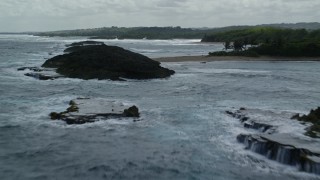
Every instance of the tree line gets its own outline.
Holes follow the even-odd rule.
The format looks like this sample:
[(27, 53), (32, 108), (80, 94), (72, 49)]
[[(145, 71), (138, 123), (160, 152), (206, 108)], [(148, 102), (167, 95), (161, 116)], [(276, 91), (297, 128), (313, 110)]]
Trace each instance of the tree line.
[(260, 55), (283, 56), (306, 56), (310, 57), (315, 56), (320, 56), (320, 30), (309, 31), (305, 29), (284, 29), (269, 27), (261, 27), (257, 28), (250, 28), (242, 30), (237, 30), (225, 32), (217, 33), (210, 35), (205, 35), (201, 42), (224, 42), (225, 47), (224, 51), (230, 49), (238, 52), (221, 52), (211, 53), (211, 55), (228, 55), (239, 54), (259, 56)]

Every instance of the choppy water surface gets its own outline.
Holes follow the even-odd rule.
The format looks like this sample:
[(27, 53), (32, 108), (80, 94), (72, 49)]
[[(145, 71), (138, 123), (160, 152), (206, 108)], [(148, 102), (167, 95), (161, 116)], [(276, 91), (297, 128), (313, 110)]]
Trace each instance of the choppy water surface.
[[(15, 69), (24, 66), (39, 66), (48, 58), (60, 53), (66, 43), (81, 40), (77, 38), (43, 38), (27, 36), (0, 35), (0, 42), (0, 173), (0, 179), (161, 179), (262, 179), (319, 179), (319, 176), (298, 172), (296, 168), (272, 162), (263, 157), (244, 150), (242, 144), (237, 143), (236, 136), (240, 133), (251, 133), (242, 127), (238, 120), (228, 117), (223, 111), (242, 107), (246, 107), (280, 114), (297, 112), (306, 113), (312, 108), (319, 106), (320, 98), (320, 63), (316, 62), (213, 62), (202, 64), (198, 62), (178, 63), (166, 63), (162, 65), (174, 69), (177, 73), (169, 79), (119, 82), (91, 80), (87, 81), (74, 79), (59, 79), (52, 81), (40, 81), (25, 76)], [(92, 124), (69, 126), (62, 122), (49, 120), (48, 114), (53, 111), (62, 111), (66, 109), (70, 100), (77, 97), (98, 97), (138, 105), (142, 113), (141, 122), (134, 122), (130, 119), (101, 121)], [(222, 45), (199, 44), (194, 41), (177, 40), (163, 41), (127, 40), (110, 40), (105, 43), (113, 45), (118, 45), (152, 57), (183, 55), (205, 54), (213, 49), (218, 50)], [(294, 130), (296, 123), (281, 126), (286, 131)]]

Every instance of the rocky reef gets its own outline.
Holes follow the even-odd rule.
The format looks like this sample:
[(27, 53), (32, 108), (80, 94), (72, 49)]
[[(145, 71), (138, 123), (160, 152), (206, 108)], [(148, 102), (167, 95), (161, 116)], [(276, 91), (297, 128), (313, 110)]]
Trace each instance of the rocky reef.
[(169, 77), (175, 73), (174, 71), (160, 66), (160, 63), (140, 54), (132, 52), (116, 46), (109, 46), (93, 41), (86, 41), (73, 44), (71, 44), (69, 48), (64, 51), (70, 52), (69, 53), (57, 56), (50, 59), (45, 62), (41, 67), (48, 68), (55, 68), (57, 73), (70, 78), (78, 78), (87, 80), (90, 79), (97, 79), (124, 80), (121, 78), (136, 79), (142, 79), (165, 78)]
[(245, 114), (243, 113), (247, 110), (244, 108), (240, 108), (240, 109), (234, 112), (228, 111), (226, 111), (227, 114), (235, 118), (239, 119), (239, 120), (243, 125), (246, 128), (254, 129), (259, 131), (262, 132), (271, 134), (272, 132), (273, 134), (276, 129), (276, 127), (272, 125), (267, 124), (262, 122), (259, 122), (258, 120), (250, 118)]
[[(243, 108), (235, 111), (225, 111), (228, 115), (239, 120), (243, 124), (244, 128), (249, 128), (257, 131), (257, 134), (239, 134), (237, 137), (238, 142), (243, 143), (246, 149), (264, 156), (269, 159), (288, 165), (295, 166), (301, 171), (317, 174), (320, 174), (320, 141), (314, 138), (310, 138), (309, 134), (310, 128), (305, 129), (307, 132), (304, 137), (289, 133), (284, 133), (279, 130), (280, 124), (276, 124), (279, 120), (274, 121), (268, 117), (265, 119), (252, 118), (254, 113), (260, 113), (260, 117), (264, 116), (267, 112), (261, 112), (257, 110), (250, 110)], [(316, 110), (311, 110), (310, 114), (301, 116), (299, 115), (294, 115), (293, 118), (305, 122), (311, 122), (316, 124), (318, 122), (319, 108)], [(286, 118), (290, 124), (290, 116)]]
[(78, 98), (70, 101), (69, 106), (66, 111), (60, 112), (51, 112), (49, 116), (53, 120), (60, 120), (64, 121), (68, 124), (82, 124), (95, 122), (101, 120), (105, 120), (111, 118), (123, 118), (125, 117), (136, 118), (140, 117), (139, 109), (135, 106), (130, 107), (118, 102), (102, 99)]
[(242, 143), (245, 144), (245, 148), (259, 154), (263, 155), (269, 159), (285, 164), (298, 167), (298, 170), (311, 173), (320, 174), (320, 154), (319, 143), (314, 141), (308, 141), (293, 137), (287, 134), (277, 134), (269, 135), (265, 134), (261, 135), (249, 135), (241, 134), (237, 136), (237, 140)]

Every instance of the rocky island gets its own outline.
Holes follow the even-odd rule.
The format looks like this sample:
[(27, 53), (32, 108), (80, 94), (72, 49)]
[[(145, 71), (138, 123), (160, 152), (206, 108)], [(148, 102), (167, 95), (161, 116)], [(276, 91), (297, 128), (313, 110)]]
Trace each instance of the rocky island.
[(100, 120), (104, 120), (112, 118), (139, 118), (140, 116), (139, 109), (135, 106), (128, 106), (121, 103), (104, 99), (98, 98), (91, 99), (89, 98), (78, 98), (70, 101), (69, 106), (66, 111), (60, 112), (51, 112), (49, 116), (53, 120), (60, 120), (65, 121), (68, 125), (75, 124), (79, 124), (92, 123)]
[(166, 68), (161, 67), (159, 62), (153, 60), (143, 55), (126, 50), (116, 46), (109, 46), (99, 42), (90, 41), (89, 43), (83, 42), (75, 43), (68, 46), (68, 47), (63, 55), (59, 55), (48, 60), (41, 66), (44, 68), (55, 68), (57, 73), (70, 78), (76, 78), (88, 80), (89, 79), (97, 79), (101, 80), (105, 79), (116, 80), (124, 80), (121, 78), (134, 79), (143, 79), (166, 78), (174, 74), (175, 72)]

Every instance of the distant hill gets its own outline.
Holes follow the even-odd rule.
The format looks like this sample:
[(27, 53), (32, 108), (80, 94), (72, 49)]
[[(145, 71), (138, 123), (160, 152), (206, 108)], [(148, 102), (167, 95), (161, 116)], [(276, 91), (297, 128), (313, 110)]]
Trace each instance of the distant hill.
[(84, 36), (89, 37), (92, 39), (116, 39), (114, 38), (123, 39), (141, 39), (145, 38), (150, 39), (167, 39), (180, 38), (191, 39), (198, 38), (198, 39), (202, 38), (205, 33), (206, 35), (206, 30), (194, 29), (190, 28), (172, 27), (134, 27), (130, 28), (120, 27), (102, 27), (104, 28), (85, 29), (58, 31), (49, 32), (33, 33), (33, 35), (44, 36)]
[(88, 29), (68, 30), (57, 31), (34, 33), (28, 33), (30, 34), (40, 36), (84, 36), (89, 37), (92, 39), (116, 39), (114, 38), (123, 39), (144, 39), (142, 38), (151, 39), (173, 39), (177, 38), (188, 39), (200, 39), (207, 35), (234, 30), (241, 30), (246, 29), (252, 27), (272, 27), (281, 28), (298, 29), (302, 29), (311, 30), (320, 29), (320, 23), (316, 22), (312, 23), (278, 24), (265, 24), (253, 26), (232, 26), (216, 28), (182, 28), (178, 26), (176, 27), (133, 27), (129, 28), (121, 27), (108, 27)]

